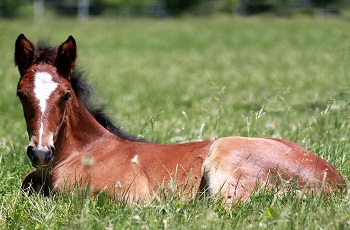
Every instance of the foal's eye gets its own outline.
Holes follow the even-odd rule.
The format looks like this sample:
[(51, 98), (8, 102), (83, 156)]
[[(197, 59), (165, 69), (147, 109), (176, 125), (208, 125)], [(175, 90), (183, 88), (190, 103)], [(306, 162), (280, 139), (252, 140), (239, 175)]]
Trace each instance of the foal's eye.
[(69, 92), (65, 94), (62, 99), (63, 99), (64, 102), (68, 101), (71, 97), (71, 93)]
[(24, 97), (25, 97), (23, 93), (19, 91), (16, 92), (18, 93), (16, 93), (18, 98), (19, 98), (20, 101), (23, 101)]

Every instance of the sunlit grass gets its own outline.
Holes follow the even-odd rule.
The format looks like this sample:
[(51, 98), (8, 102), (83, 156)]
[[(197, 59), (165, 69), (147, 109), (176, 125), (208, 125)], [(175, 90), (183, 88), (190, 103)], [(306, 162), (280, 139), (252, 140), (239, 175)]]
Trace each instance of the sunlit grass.
[(268, 228), (283, 229), (348, 228), (350, 219), (349, 199), (347, 193), (327, 199), (321, 199), (317, 197), (299, 198), (290, 194), (282, 197), (267, 192), (254, 195), (249, 202), (235, 204), (228, 213), (218, 202), (208, 199), (183, 202), (179, 196), (159, 197), (158, 202), (131, 206), (119, 203), (102, 194), (94, 199), (84, 191), (61, 194), (55, 198), (33, 197), (22, 197), (19, 189), (23, 176), (32, 170), (25, 153), (28, 138), (21, 108), (15, 94), (18, 75), (13, 63), (14, 42), (19, 33), (24, 33), (31, 41), (41, 37), (51, 38), (53, 44), (58, 44), (66, 40), (69, 35), (74, 35), (78, 45), (78, 63), (82, 66), (94, 87), (100, 101), (109, 104), (108, 112), (118, 124), (128, 131), (158, 142), (167, 143), (191, 141), (233, 135), (265, 137), (270, 136), (292, 140), (315, 152), (336, 166), (345, 178), (349, 179), (349, 91), (350, 35), (348, 22), (335, 20), (287, 19), (254, 18), (250, 19), (228, 18), (190, 19), (176, 20), (92, 20), (84, 23), (68, 20), (50, 20), (41, 24), (23, 21), (0, 21), (0, 28), (0, 118), (0, 229), (60, 229), (64, 228), (93, 229), (120, 228), (167, 229), (185, 228), (190, 229), (245, 229)]

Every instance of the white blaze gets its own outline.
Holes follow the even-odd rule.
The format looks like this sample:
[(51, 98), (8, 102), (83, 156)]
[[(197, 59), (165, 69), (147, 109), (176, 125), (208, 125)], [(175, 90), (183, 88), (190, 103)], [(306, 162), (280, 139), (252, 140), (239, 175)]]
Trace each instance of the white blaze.
[(41, 142), (43, 133), (43, 124), (42, 122), (43, 116), (45, 112), (47, 104), (47, 100), (55, 89), (56, 89), (57, 85), (52, 79), (52, 75), (46, 72), (39, 72), (35, 74), (34, 89), (34, 91), (35, 95), (39, 102), (39, 105), (41, 113), (40, 125), (39, 138), (39, 146), (41, 146)]

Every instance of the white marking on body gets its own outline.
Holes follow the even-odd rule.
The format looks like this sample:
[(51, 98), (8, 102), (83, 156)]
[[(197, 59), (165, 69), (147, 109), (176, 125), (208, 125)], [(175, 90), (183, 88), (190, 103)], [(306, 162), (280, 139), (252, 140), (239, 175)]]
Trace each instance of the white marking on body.
[(35, 74), (34, 87), (34, 91), (35, 95), (39, 102), (39, 107), (42, 114), (41, 115), (40, 121), (39, 140), (39, 146), (41, 146), (43, 132), (44, 130), (42, 119), (43, 121), (43, 116), (45, 112), (47, 105), (47, 101), (52, 93), (57, 87), (58, 84), (53, 81), (52, 79), (52, 75), (46, 72), (39, 72)]

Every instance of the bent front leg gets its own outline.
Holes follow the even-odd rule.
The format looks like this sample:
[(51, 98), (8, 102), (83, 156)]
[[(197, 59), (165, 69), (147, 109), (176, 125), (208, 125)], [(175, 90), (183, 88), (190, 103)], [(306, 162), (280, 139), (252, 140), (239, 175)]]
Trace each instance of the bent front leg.
[(22, 183), (21, 188), (24, 194), (31, 195), (34, 193), (40, 193), (44, 195), (45, 196), (49, 196), (50, 192), (49, 186), (48, 186), (46, 173), (45, 173), (41, 171), (35, 170), (26, 175)]

